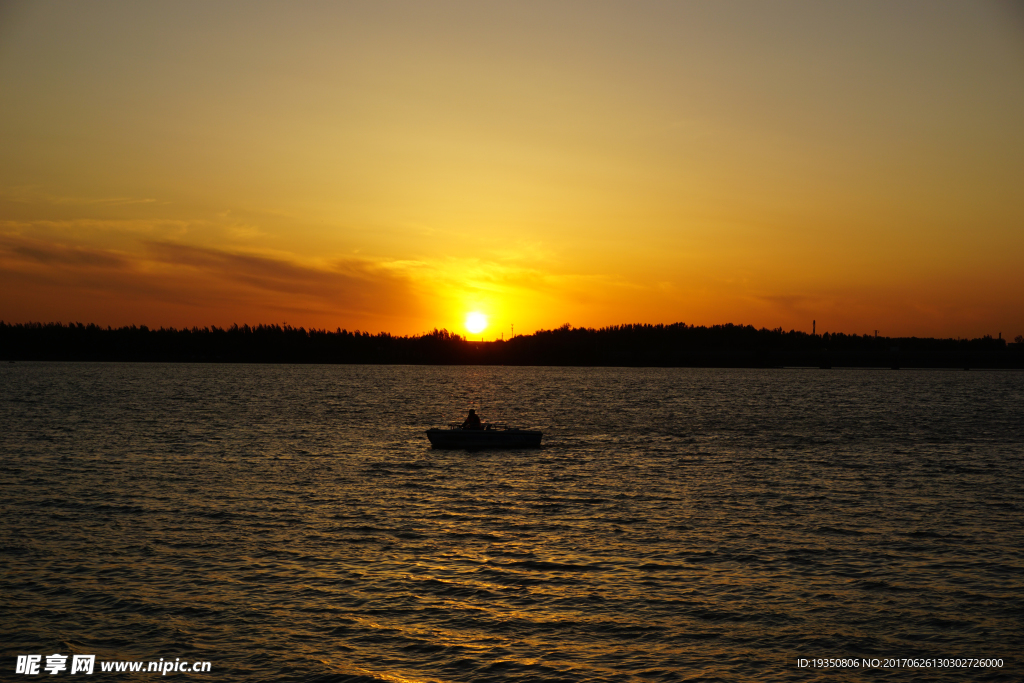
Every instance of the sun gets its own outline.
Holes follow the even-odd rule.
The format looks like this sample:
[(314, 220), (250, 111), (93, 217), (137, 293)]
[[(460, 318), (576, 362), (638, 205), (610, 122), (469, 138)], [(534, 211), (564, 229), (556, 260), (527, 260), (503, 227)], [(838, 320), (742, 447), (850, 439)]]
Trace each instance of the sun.
[(477, 334), (483, 331), (487, 326), (488, 322), (486, 316), (478, 312), (471, 312), (466, 316), (465, 326), (468, 331), (474, 334)]

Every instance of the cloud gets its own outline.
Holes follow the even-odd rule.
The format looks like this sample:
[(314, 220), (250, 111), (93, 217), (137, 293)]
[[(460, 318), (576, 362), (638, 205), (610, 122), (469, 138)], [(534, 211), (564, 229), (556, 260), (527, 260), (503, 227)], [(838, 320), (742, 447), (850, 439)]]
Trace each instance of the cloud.
[[(177, 325), (275, 322), (287, 320), (296, 325), (386, 330), (395, 318), (415, 313), (419, 305), (412, 284), (402, 271), (364, 259), (345, 259), (321, 267), (279, 257), (153, 241), (141, 242), (142, 250), (134, 254), (0, 233), (0, 318), (11, 320), (59, 320), (86, 319), (103, 324), (173, 324)], [(129, 314), (146, 319), (124, 319)]]
[(779, 294), (777, 295), (755, 295), (753, 299), (769, 304), (771, 309), (783, 311), (787, 313), (798, 313), (802, 314), (806, 311), (822, 304), (821, 299), (799, 294)]
[(369, 313), (386, 311), (390, 313), (407, 312), (412, 296), (409, 280), (393, 270), (379, 265), (370, 260), (352, 259), (336, 261), (329, 268), (320, 268), (272, 257), (164, 242), (146, 242), (148, 256), (154, 262), (271, 294), (296, 296), (306, 300), (321, 300), (328, 307), (352, 312)]
[(121, 205), (154, 204), (158, 200), (150, 198), (126, 197), (121, 196), (113, 197), (98, 197), (64, 196), (48, 193), (36, 186), (9, 186), (0, 189), (0, 201), (7, 201), (27, 204), (42, 205), (112, 206)]
[(0, 258), (6, 255), (7, 260), (34, 262), (41, 265), (54, 267), (61, 266), (67, 267), (121, 269), (127, 268), (130, 262), (122, 255), (115, 252), (79, 246), (69, 246), (30, 239), (18, 236), (0, 234)]

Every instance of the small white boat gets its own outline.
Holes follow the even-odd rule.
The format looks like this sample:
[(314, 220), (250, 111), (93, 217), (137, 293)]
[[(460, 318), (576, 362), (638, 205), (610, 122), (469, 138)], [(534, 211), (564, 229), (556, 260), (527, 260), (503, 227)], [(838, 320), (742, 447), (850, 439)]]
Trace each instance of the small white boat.
[(482, 423), (479, 428), (472, 429), (462, 428), (462, 423), (452, 422), (445, 428), (433, 428), (425, 432), (433, 448), (464, 449), (541, 447), (542, 432), (508, 427), (504, 422)]

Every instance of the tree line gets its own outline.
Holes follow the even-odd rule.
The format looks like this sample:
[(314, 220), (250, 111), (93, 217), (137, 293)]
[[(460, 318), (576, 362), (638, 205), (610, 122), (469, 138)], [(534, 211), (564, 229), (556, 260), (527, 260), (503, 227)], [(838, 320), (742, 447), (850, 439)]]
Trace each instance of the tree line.
[(813, 334), (792, 330), (757, 328), (747, 325), (630, 324), (596, 328), (566, 326), (493, 342), (472, 341), (443, 329), (413, 337), (337, 329), (333, 331), (278, 325), (149, 329), (145, 326), (101, 327), (94, 324), (30, 323), (11, 324), (0, 321), (0, 359), (10, 361), (46, 361), (414, 364), (715, 367), (921, 367), (1024, 368), (1024, 337), (1011, 342), (988, 335), (976, 339), (896, 338), (840, 333)]

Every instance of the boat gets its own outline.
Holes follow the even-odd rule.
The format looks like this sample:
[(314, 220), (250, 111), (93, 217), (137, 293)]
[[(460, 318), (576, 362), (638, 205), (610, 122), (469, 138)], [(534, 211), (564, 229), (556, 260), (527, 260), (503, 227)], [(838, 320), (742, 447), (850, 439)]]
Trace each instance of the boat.
[(509, 427), (505, 422), (482, 423), (478, 429), (463, 428), (462, 423), (450, 422), (446, 428), (430, 428), (426, 433), (433, 448), (464, 449), (501, 448), (536, 448), (541, 446), (542, 432)]

